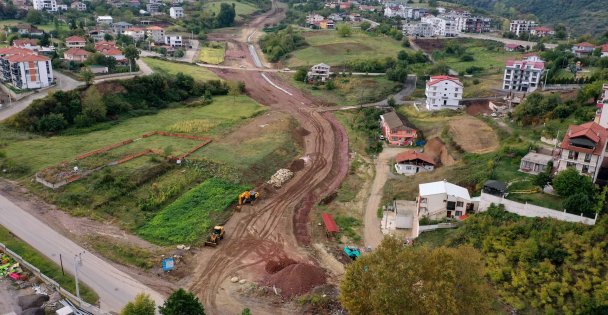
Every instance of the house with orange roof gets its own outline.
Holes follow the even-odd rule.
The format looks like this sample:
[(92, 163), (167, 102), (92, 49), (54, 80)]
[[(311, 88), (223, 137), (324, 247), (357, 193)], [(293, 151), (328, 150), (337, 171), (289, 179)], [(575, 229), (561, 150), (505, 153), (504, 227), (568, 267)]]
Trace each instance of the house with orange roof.
[(395, 169), (398, 174), (407, 175), (414, 175), (421, 172), (429, 172), (434, 170), (436, 164), (433, 158), (423, 153), (418, 152), (411, 150), (398, 154), (395, 158)]
[(0, 58), (0, 68), (2, 81), (12, 84), (15, 87), (21, 89), (37, 89), (50, 86), (53, 82), (53, 71), (51, 61), (48, 57), (35, 54), (28, 50), (30, 53), (20, 54), (6, 54)]
[(23, 39), (15, 39), (12, 46), (15, 47), (22, 48), (30, 50), (40, 50), (41, 48), (38, 39), (30, 39), (27, 38)]
[(574, 53), (577, 57), (581, 57), (588, 56), (592, 54), (596, 46), (592, 44), (587, 42), (582, 42), (577, 44), (573, 45), (572, 49), (572, 53)]
[(447, 76), (432, 76), (427, 80), (425, 93), (426, 97), (426, 108), (430, 110), (453, 109), (451, 110), (460, 109), (460, 101), (463, 96), (463, 85), (457, 77)]
[(538, 26), (540, 27), (534, 27), (530, 30), (530, 34), (534, 36), (543, 37), (553, 35), (556, 33), (550, 28), (542, 26)]
[(131, 37), (134, 41), (139, 42), (137, 41), (142, 41), (145, 37), (146, 30), (144, 28), (136, 27), (131, 27), (124, 32), (123, 35)]
[(0, 58), (7, 56), (18, 55), (36, 54), (35, 53), (35, 52), (31, 50), (25, 48), (15, 47), (11, 46), (11, 47), (0, 48)]
[(153, 42), (158, 43), (164, 43), (165, 39), (165, 32), (163, 28), (158, 26), (151, 26), (147, 28), (147, 32), (148, 38), (150, 38)]
[(81, 48), (85, 46), (86, 45), (86, 41), (83, 37), (77, 36), (69, 36), (71, 37), (67, 37), (65, 40), (66, 47), (71, 48), (75, 48), (73, 47), (80, 48)]
[(390, 145), (413, 145), (417, 137), (417, 131), (406, 124), (406, 123), (396, 112), (392, 111), (387, 113), (380, 116), (380, 123), (383, 135)]
[(556, 170), (560, 172), (568, 168), (574, 168), (581, 174), (591, 176), (594, 183), (602, 165), (606, 148), (606, 140), (608, 136), (607, 130), (595, 122), (590, 122), (580, 125), (570, 125), (560, 145), (560, 150)]
[(82, 62), (86, 61), (86, 60), (91, 53), (87, 51), (80, 48), (74, 47), (73, 47), (64, 52), (64, 59), (69, 61)]

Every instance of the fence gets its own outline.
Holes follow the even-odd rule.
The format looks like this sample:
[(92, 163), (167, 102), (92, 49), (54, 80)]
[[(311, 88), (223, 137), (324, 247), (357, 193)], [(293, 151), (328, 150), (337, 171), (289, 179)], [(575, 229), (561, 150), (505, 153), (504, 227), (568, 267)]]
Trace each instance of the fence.
[(86, 311), (96, 315), (105, 315), (109, 313), (104, 312), (96, 306), (90, 304), (80, 299), (65, 289), (58, 283), (54, 280), (47, 276), (42, 273), (39, 269), (23, 259), (22, 257), (14, 252), (8, 248), (2, 243), (0, 243), (0, 249), (3, 251), (21, 265), (27, 269), (48, 285), (52, 286), (56, 290), (63, 296), (74, 303), (75, 305), (79, 305), (79, 307)]
[(576, 90), (581, 88), (583, 86), (580, 84), (548, 84), (542, 89), (545, 90)]
[(597, 218), (597, 213), (594, 219), (585, 217), (582, 214), (578, 215), (555, 210), (534, 205), (526, 203), (521, 203), (499, 197), (482, 192), (479, 207), (479, 211), (486, 211), (491, 204), (503, 204), (506, 211), (527, 217), (546, 217), (553, 218), (558, 220), (577, 223), (581, 223), (589, 225), (595, 225)]

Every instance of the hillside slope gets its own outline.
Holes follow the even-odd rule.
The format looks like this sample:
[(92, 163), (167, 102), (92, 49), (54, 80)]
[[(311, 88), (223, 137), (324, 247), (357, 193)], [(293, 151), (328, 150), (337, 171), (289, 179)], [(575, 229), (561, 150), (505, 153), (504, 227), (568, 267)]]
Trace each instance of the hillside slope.
[(608, 31), (608, 1), (604, 0), (528, 0), (524, 1), (520, 0), (448, 0), (451, 2), (484, 9), (508, 17), (516, 18), (518, 16), (508, 16), (514, 13), (510, 8), (514, 8), (518, 12), (524, 14), (533, 14), (539, 18), (541, 23), (551, 25), (555, 25), (561, 23), (567, 26), (570, 31), (574, 34), (600, 34)]

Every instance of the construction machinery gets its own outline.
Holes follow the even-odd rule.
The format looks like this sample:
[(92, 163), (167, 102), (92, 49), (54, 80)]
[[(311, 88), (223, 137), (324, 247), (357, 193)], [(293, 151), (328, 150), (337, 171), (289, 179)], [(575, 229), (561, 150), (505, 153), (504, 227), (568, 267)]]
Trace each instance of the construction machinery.
[(237, 209), (241, 208), (243, 204), (249, 203), (253, 204), (260, 197), (260, 193), (252, 190), (250, 191), (246, 191), (240, 194), (239, 196)]
[(355, 260), (361, 255), (359, 248), (354, 246), (345, 246), (343, 249), (345, 254), (354, 261)]
[(218, 245), (219, 241), (223, 239), (225, 235), (225, 231), (224, 226), (215, 226), (212, 233), (211, 234), (208, 238), (209, 239), (205, 242), (205, 246), (212, 246), (214, 247)]

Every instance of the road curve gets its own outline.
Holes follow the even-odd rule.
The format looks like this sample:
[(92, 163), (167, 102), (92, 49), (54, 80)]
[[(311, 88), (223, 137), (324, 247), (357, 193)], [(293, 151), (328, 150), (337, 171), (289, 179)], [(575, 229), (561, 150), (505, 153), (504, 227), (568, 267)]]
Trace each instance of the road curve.
[(113, 311), (118, 313), (128, 301), (133, 300), (136, 295), (142, 292), (149, 293), (159, 306), (165, 300), (160, 294), (150, 289), (109, 263), (88, 252), (83, 248), (51, 228), (0, 194), (0, 224), (9, 230), (15, 235), (33, 247), (59, 265), (61, 253), (64, 268), (69, 274), (74, 274), (74, 257), (79, 253), (87, 252), (82, 257), (83, 264), (79, 268), (79, 278), (96, 292), (100, 298), (100, 307), (102, 311), (108, 312)]

